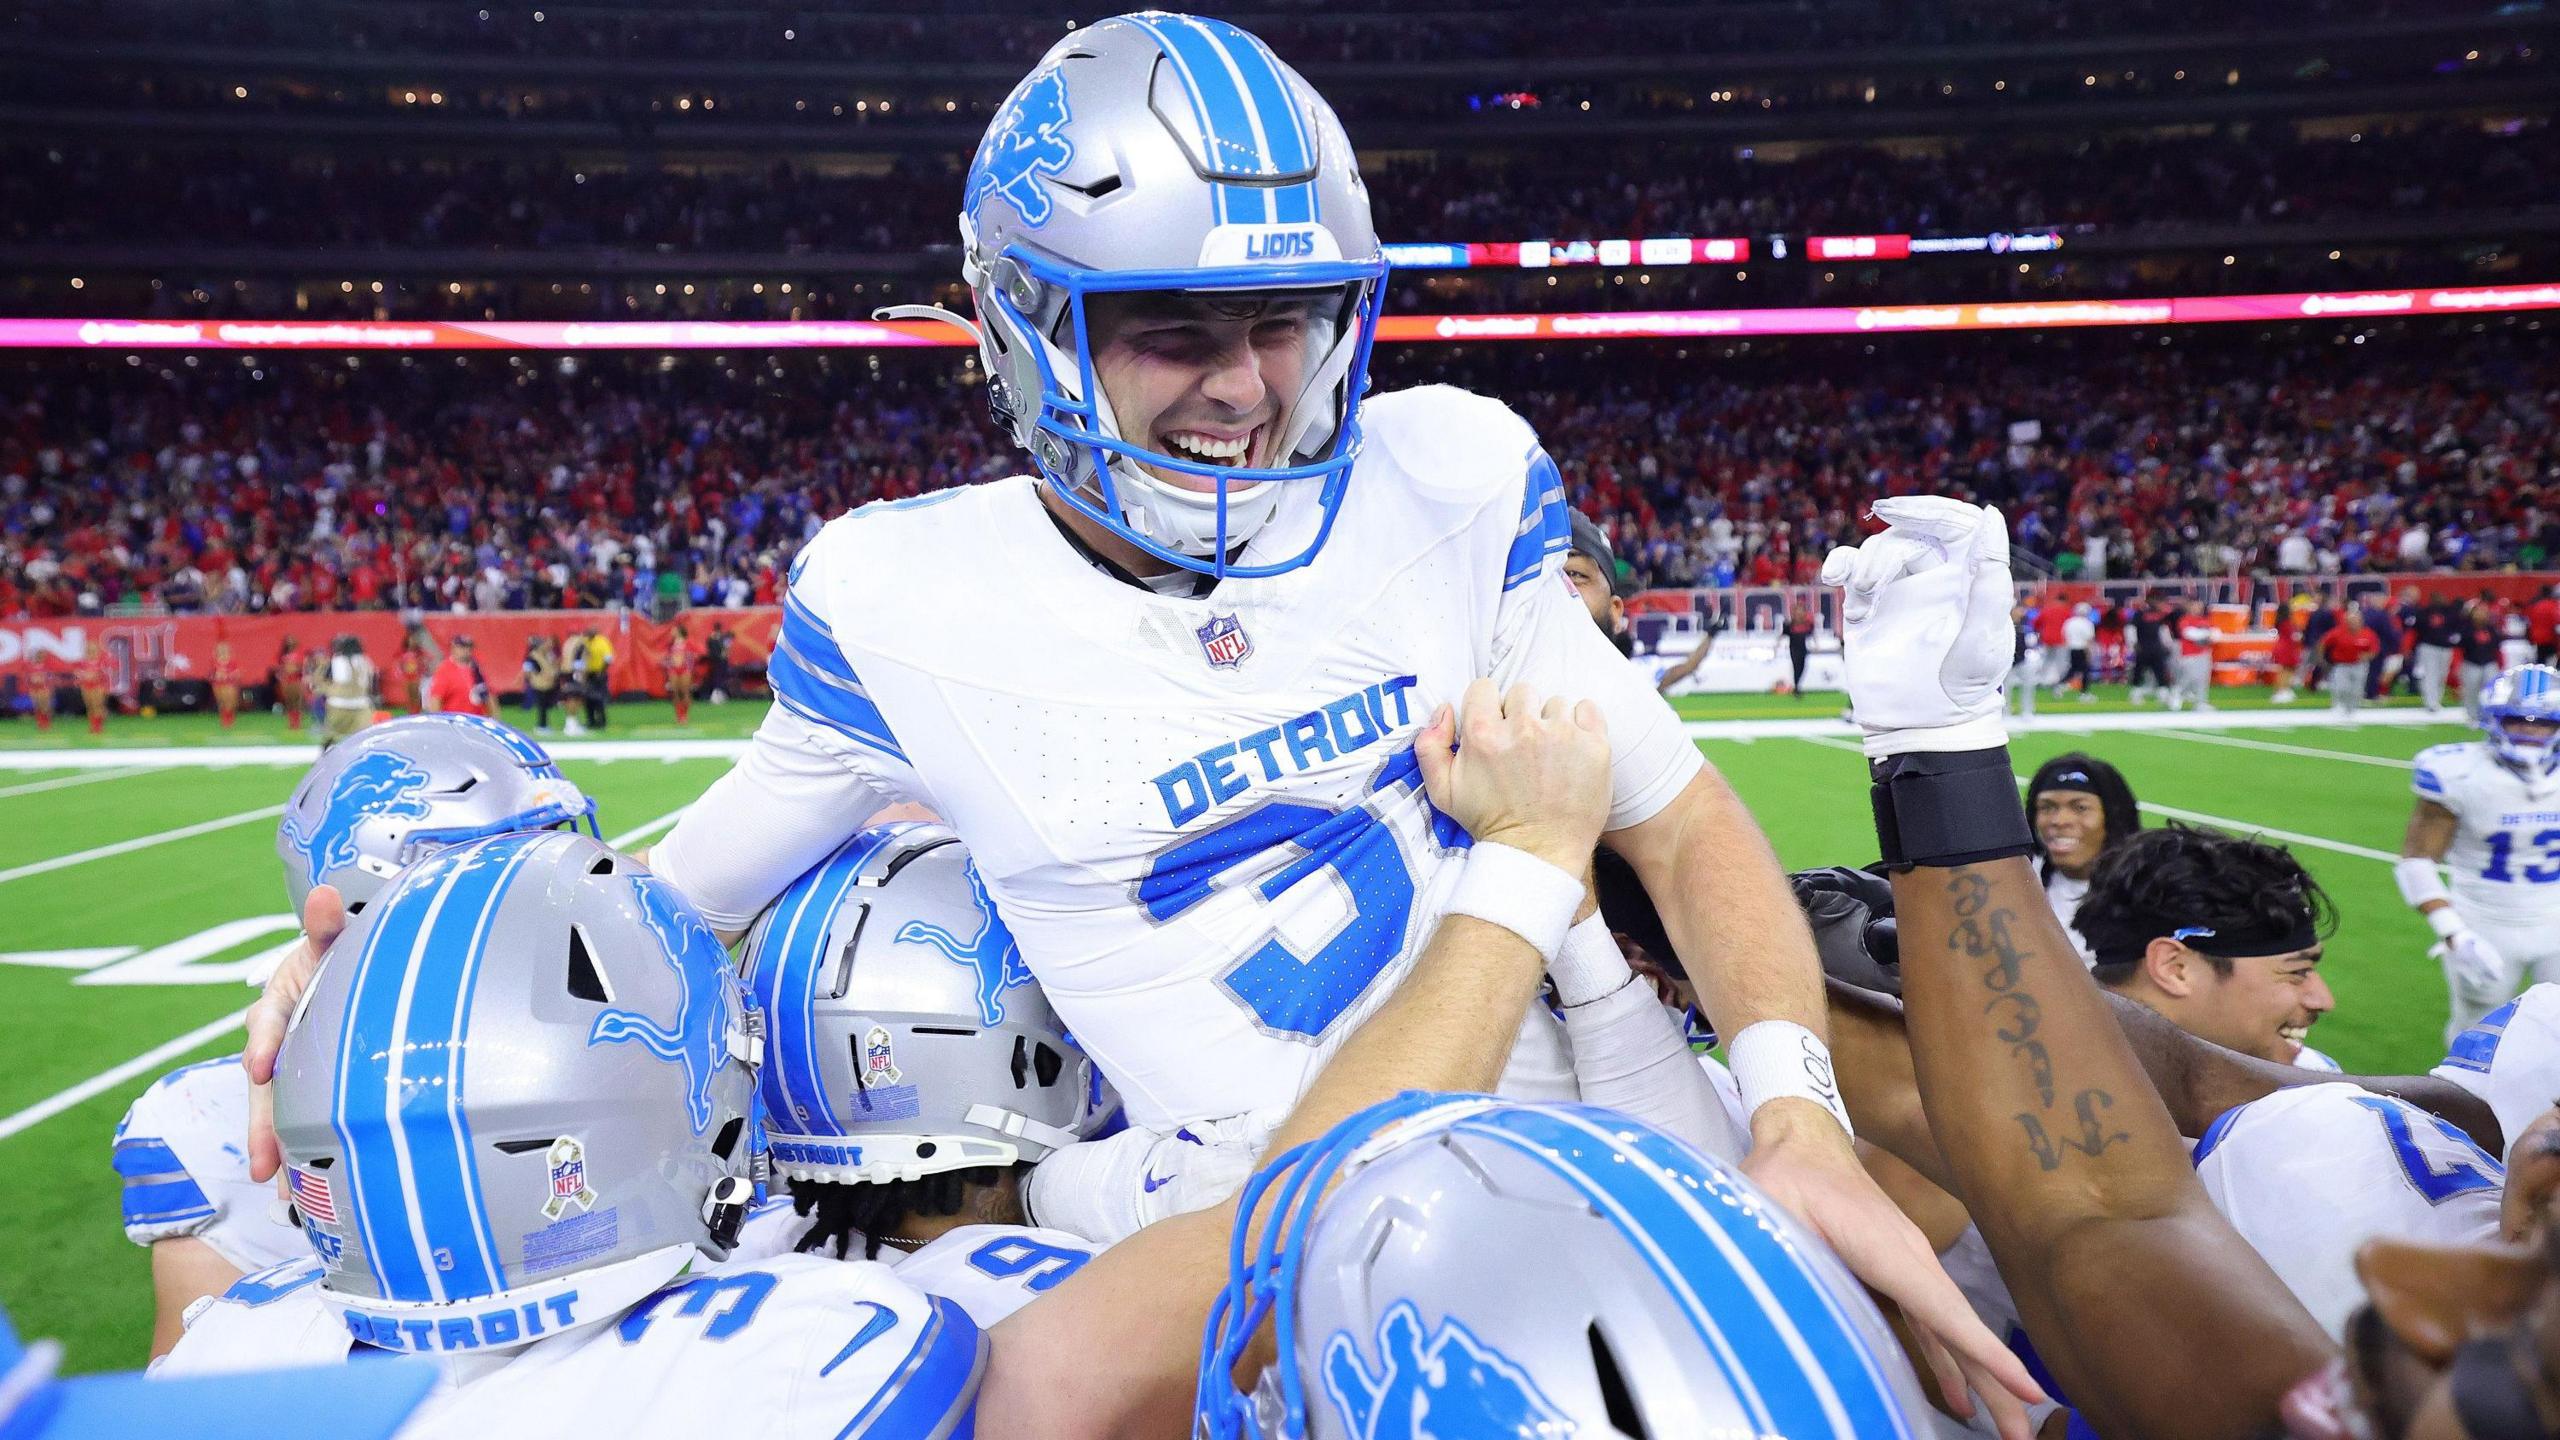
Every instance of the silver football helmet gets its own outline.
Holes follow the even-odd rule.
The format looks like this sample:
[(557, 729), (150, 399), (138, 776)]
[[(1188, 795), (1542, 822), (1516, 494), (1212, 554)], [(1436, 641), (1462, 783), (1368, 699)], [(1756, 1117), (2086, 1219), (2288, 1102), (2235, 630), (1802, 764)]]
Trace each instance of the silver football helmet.
[(402, 717), (374, 725), (333, 747), (312, 766), (287, 803), (276, 841), (294, 914), (299, 916), (310, 890), (322, 883), (335, 886), (355, 914), (406, 864), (443, 846), (513, 831), (579, 827), (596, 835), (595, 804), (566, 779), (543, 746), (502, 723), (479, 715), (445, 712)]
[[(1351, 147), (1330, 106), (1258, 39), (1221, 20), (1147, 11), (1103, 20), (1066, 35), (1012, 91), (980, 145), (967, 176), (960, 226), (976, 324), (921, 306), (881, 312), (950, 318), (978, 336), (994, 416), (1031, 455), (1047, 483), (1083, 513), (1162, 561), (1213, 575), (1271, 575), (1308, 563), (1329, 531), (1360, 443), (1356, 417), (1387, 268)], [(1091, 298), (1130, 291), (1259, 298), (1290, 291), (1309, 303), (1305, 375), (1235, 456), (1172, 452), (1147, 435), (1125, 434), (1096, 378)], [(1281, 546), (1287, 553), (1236, 564), (1237, 554), (1277, 513), (1284, 489), (1313, 489), (1319, 500)], [(1213, 482), (1196, 491), (1169, 482), (1146, 467)]]
[(888, 1182), (959, 1169), (1037, 1162), (1054, 1149), (1089, 1137), (1117, 1106), (1117, 1098), (1050, 1007), (955, 835), (939, 824), (905, 823), (863, 830), (788, 888), (752, 928), (743, 950), (748, 985), (770, 1028), (762, 1094), (773, 1167), (781, 1176), (816, 1182)]
[(667, 883), (589, 836), (520, 832), (443, 849), (403, 871), (333, 944), (284, 1043), (275, 1077), (275, 1120), (296, 1215), (325, 1268), (317, 1290), (360, 1340), (394, 1350), (447, 1352), (504, 1348), (614, 1317), (706, 1256), (722, 1259), (753, 1199), (759, 1018), (744, 998), (726, 952), (699, 914)]
[[(1931, 1433), (1918, 1383), (1870, 1300), (1832, 1255), (1731, 1168), (1614, 1111), (1415, 1093), (1375, 1107), (1269, 1163), (1243, 1194), (1235, 1270), (1210, 1319), (1195, 1432), (1210, 1437), (1301, 1435), (1320, 1440), (1422, 1432), (1441, 1437), (1771, 1435), (1871, 1440)], [(1252, 1395), (1237, 1391), (1233, 1369), (1264, 1317), (1276, 1311), (1279, 1358)], [(1272, 1205), (1261, 1237), (1247, 1245), (1248, 1227), (1266, 1197)]]

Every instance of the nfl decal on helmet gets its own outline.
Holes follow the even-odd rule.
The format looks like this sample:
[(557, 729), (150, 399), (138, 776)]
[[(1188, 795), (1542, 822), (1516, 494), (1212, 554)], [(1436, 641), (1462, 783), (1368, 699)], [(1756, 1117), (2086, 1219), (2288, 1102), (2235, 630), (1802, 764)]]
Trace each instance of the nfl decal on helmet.
[(564, 777), (543, 746), (499, 722), (475, 715), (445, 712), (402, 717), (369, 727), (325, 753), (295, 789), (279, 828), (278, 847), (294, 912), (298, 915), (311, 888), (324, 884), (336, 886), (352, 911), (359, 911), (401, 867), (441, 847), (507, 832), (576, 826), (596, 835), (595, 805)]

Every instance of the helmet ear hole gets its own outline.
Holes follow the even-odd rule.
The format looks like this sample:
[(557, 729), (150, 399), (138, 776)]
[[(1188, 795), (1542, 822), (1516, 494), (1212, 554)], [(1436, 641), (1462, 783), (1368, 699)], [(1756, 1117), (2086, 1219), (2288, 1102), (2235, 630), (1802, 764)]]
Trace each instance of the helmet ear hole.
[(1065, 1062), (1062, 1055), (1045, 1043), (1035, 1045), (1033, 1053), (1033, 1069), (1038, 1085), (1044, 1089), (1054, 1085), (1063, 1071)]
[(719, 1159), (726, 1161), (731, 1157), (743, 1132), (745, 1121), (743, 1116), (731, 1118), (721, 1129), (712, 1146), (713, 1152)]
[(589, 945), (583, 926), (572, 925), (570, 929), (567, 960), (566, 989), (573, 998), (594, 1003), (610, 1003), (612, 997)]
[(1595, 1322), (1587, 1327), (1587, 1336), (1599, 1388), (1608, 1420), (1615, 1431), (1631, 1440), (1644, 1440), (1648, 1433), (1609, 1341)]

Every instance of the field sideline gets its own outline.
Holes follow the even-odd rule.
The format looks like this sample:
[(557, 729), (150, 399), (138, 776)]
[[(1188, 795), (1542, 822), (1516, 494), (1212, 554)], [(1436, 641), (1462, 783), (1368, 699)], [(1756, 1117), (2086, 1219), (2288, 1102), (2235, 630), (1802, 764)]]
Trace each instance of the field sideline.
[[(0, 1001), (23, 1033), (0, 1077), (0, 1171), (14, 1221), (0, 1236), (0, 1298), (25, 1332), (62, 1337), (73, 1371), (139, 1364), (150, 1324), (147, 1258), (122, 1238), (108, 1136), (126, 1106), (155, 1077), (184, 1063), (237, 1051), (247, 971), (292, 934), (273, 851), (275, 813), (313, 751), (272, 716), (250, 716), (227, 738), (202, 716), (112, 721), (105, 746), (59, 724), (40, 749), (24, 724), (1, 726), (0, 777)], [(2440, 1058), (2444, 982), (2423, 953), (2431, 935), (2399, 901), (2387, 871), (2408, 812), (2408, 761), (2419, 749), (2472, 732), (2399, 710), (2340, 727), (2312, 706), (2269, 712), (2234, 707), (2207, 717), (2138, 716), (2112, 695), (2098, 704), (2047, 706), (2047, 725), (2013, 741), (2020, 772), (2065, 749), (2089, 748), (2122, 766), (2153, 816), (2262, 832), (2291, 844), (2338, 902), (2342, 923), (2325, 968), (2341, 1004), (2312, 1040), (2355, 1070), (2416, 1071)], [(1859, 862), (1873, 857), (1861, 762), (1830, 697), (1739, 696), (1682, 701), (1703, 748), (1755, 809), (1788, 866)], [(605, 834), (630, 845), (644, 844), (711, 781), (763, 706), (697, 707), (694, 725), (678, 730), (665, 706), (625, 705), (605, 742), (562, 742), (563, 768), (598, 800)]]

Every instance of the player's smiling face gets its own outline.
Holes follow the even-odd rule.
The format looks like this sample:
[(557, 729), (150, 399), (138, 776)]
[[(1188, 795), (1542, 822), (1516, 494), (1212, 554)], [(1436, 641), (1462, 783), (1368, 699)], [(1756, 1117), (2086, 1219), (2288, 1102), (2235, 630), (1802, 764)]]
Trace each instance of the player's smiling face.
[(2096, 795), (2083, 791), (2053, 790), (2037, 795), (2034, 819), (2037, 835), (2056, 868), (2075, 879), (2085, 879), (2093, 871), (2105, 842), (2105, 823), (2102, 803)]
[[(1310, 314), (1306, 299), (1283, 295), (1217, 297), (1154, 293), (1097, 296), (1090, 305), (1095, 373), (1124, 438), (1151, 451), (1219, 467), (1274, 465), (1277, 421), (1304, 382), (1308, 362)], [(1216, 488), (1212, 477), (1150, 465), (1149, 473), (1174, 486), (1202, 493)]]
[(2201, 1038), (2242, 1053), (2283, 1064), (2295, 1063), (2313, 1025), (2335, 1006), (2335, 997), (2317, 969), (2322, 952), (2318, 946), (2279, 956), (2233, 957), (2229, 975), (2218, 974), (2201, 955), (2194, 971), (2204, 977), (2203, 987), (2172, 1018)]

